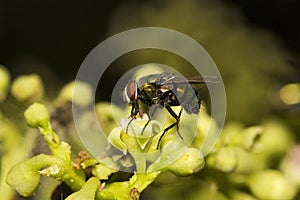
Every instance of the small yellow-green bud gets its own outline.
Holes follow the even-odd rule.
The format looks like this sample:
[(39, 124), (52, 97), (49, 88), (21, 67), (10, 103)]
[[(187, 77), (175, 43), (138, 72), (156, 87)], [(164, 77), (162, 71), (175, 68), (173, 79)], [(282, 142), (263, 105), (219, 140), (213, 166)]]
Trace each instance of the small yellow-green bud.
[(5, 99), (7, 94), (8, 88), (10, 81), (10, 76), (8, 71), (7, 70), (7, 69), (0, 65), (0, 102), (1, 102)]
[(125, 110), (120, 108), (117, 106), (107, 102), (100, 102), (95, 105), (95, 110), (97, 118), (102, 129), (104, 133), (104, 134), (109, 135), (109, 134), (112, 130), (114, 128), (118, 126), (117, 122), (119, 122), (123, 117), (128, 115), (128, 114)]
[(74, 193), (65, 199), (68, 200), (94, 200), (95, 198), (96, 193), (100, 186), (100, 181), (95, 177), (91, 177), (80, 190)]
[(273, 156), (282, 156), (286, 153), (287, 149), (291, 148), (293, 145), (295, 140), (294, 139), (291, 132), (284, 124), (279, 121), (270, 121), (264, 124), (263, 125), (264, 129), (264, 133), (262, 135), (260, 139), (260, 143), (262, 144), (262, 154), (267, 158), (273, 158)]
[(236, 147), (235, 150), (236, 150), (237, 158), (237, 167), (235, 170), (236, 173), (250, 173), (254, 171), (261, 170), (265, 168), (266, 168), (267, 163), (265, 161), (259, 154), (252, 152), (250, 152), (245, 149), (240, 147)]
[(29, 126), (34, 127), (40, 127), (47, 128), (49, 124), (50, 116), (50, 115), (46, 107), (42, 104), (38, 103), (33, 103), (35, 104), (30, 105), (24, 113), (24, 116), (26, 121)]
[(236, 148), (234, 147), (229, 146), (227, 147), (222, 147), (220, 148), (214, 153), (209, 157), (207, 161), (208, 165), (212, 166), (222, 171), (227, 172), (231, 172), (236, 169), (238, 160), (237, 157)]
[(24, 75), (19, 77), (13, 82), (11, 90), (12, 94), (18, 101), (31, 103), (35, 101), (38, 101), (42, 99), (44, 92), (44, 90), (42, 81), (39, 76), (35, 74), (30, 74), (32, 75)]
[(78, 81), (72, 81), (64, 86), (59, 93), (55, 103), (60, 105), (70, 101), (75, 103), (78, 105), (82, 106), (86, 106), (90, 104), (92, 102), (93, 96), (92, 90), (90, 86), (86, 83)]
[(174, 174), (178, 176), (188, 176), (198, 172), (203, 168), (205, 164), (204, 159), (200, 150), (198, 149), (192, 148), (188, 148), (186, 152), (179, 158), (173, 163), (168, 167), (168, 170)]
[(248, 182), (247, 182), (253, 194), (260, 199), (277, 200), (293, 200), (297, 192), (297, 187), (280, 172), (276, 170), (263, 170), (265, 171), (260, 171), (253, 174), (249, 177)]
[(263, 133), (263, 128), (259, 126), (254, 126), (247, 128), (241, 133), (242, 137), (241, 145), (247, 150), (251, 150), (258, 144), (256, 144), (257, 142), (260, 138)]
[(263, 127), (259, 126), (252, 126), (248, 128), (243, 128), (242, 124), (236, 123), (230, 123), (223, 129), (221, 140), (219, 140), (218, 145), (222, 144), (223, 145), (231, 145), (240, 146), (245, 149), (249, 151), (254, 150), (252, 149), (257, 149), (256, 146), (261, 146), (261, 145), (259, 141), (260, 138), (263, 133)]

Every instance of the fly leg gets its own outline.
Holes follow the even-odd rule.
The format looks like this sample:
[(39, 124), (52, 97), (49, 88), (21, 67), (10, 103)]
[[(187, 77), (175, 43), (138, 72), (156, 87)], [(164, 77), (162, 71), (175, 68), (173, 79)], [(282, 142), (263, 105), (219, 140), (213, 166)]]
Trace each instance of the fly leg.
[(175, 125), (177, 128), (177, 132), (180, 138), (183, 140), (183, 138), (180, 133), (179, 130), (179, 125), (178, 127), (180, 119), (183, 108), (181, 107), (180, 111), (178, 115), (173, 111), (169, 104), (165, 103), (165, 107), (167, 110), (176, 121), (165, 129), (164, 130), (164, 131), (160, 137), (158, 141), (157, 149), (158, 149), (160, 144), (161, 140), (167, 131), (174, 127)]
[(142, 136), (146, 128), (151, 120), (152, 119), (148, 119), (148, 120), (142, 130), (141, 134)]
[(179, 125), (178, 127), (180, 120), (180, 119), (182, 112), (183, 108), (182, 106), (178, 115), (173, 111), (169, 105), (167, 105), (165, 106), (168, 111), (171, 115), (176, 121), (174, 124), (176, 125), (177, 131), (180, 138), (183, 139), (183, 138), (179, 131)]
[(164, 131), (160, 137), (157, 144), (157, 148), (158, 150), (162, 139), (166, 132), (175, 126), (176, 126), (177, 123), (176, 122), (172, 124), (165, 129), (164, 130)]
[(130, 120), (127, 125), (126, 129), (126, 133), (128, 133), (128, 130), (129, 126), (136, 117), (136, 115), (140, 112), (141, 112), (139, 108), (138, 102), (136, 101), (135, 100), (132, 104), (131, 113), (129, 119), (130, 117)]

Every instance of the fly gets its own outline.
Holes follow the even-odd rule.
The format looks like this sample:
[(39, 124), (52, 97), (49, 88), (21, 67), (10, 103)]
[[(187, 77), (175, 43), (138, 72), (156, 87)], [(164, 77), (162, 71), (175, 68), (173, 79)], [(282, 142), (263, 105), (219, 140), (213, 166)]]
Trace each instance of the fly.
[[(135, 119), (138, 114), (142, 117), (143, 115), (143, 111), (140, 105), (140, 101), (149, 108), (154, 105), (165, 107), (168, 112), (175, 120), (175, 122), (164, 129), (164, 131), (159, 139), (158, 144), (159, 145), (162, 138), (167, 131), (176, 126), (178, 131), (178, 126), (183, 108), (188, 114), (198, 114), (200, 109), (201, 101), (199, 85), (203, 85), (209, 82), (216, 83), (215, 77), (210, 77), (205, 80), (201, 76), (188, 78), (170, 73), (162, 73), (160, 74), (153, 74), (146, 76), (142, 77), (137, 81), (129, 80), (123, 92), (123, 100), (127, 102), (131, 107), (131, 112), (130, 116), (131, 120), (128, 125), (127, 128), (134, 118)], [(172, 108), (174, 106), (182, 106), (178, 114), (176, 114)], [(145, 129), (148, 123), (147, 123), (144, 128)], [(182, 138), (179, 132), (178, 133), (181, 138)]]

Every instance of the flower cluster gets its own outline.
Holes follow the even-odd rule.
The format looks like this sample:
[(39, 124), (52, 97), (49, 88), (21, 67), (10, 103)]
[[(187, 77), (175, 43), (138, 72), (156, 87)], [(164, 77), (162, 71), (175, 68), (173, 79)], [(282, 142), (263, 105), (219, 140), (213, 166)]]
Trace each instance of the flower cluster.
[[(235, 200), (242, 199), (248, 200), (263, 199), (279, 200), (284, 199), (295, 199), (300, 188), (299, 163), (299, 146), (294, 143), (295, 139), (283, 123), (274, 119), (264, 122), (260, 126), (244, 127), (241, 123), (232, 122), (227, 123), (213, 148), (209, 151), (210, 147), (204, 145), (210, 130), (218, 126), (202, 107), (199, 115), (190, 115), (183, 113), (178, 126), (165, 132), (166, 127), (175, 122), (172, 117), (164, 113), (160, 113), (162, 117), (152, 120), (145, 114), (140, 118), (133, 119), (127, 118), (128, 112), (108, 103), (101, 102), (94, 105), (97, 119), (107, 134), (107, 155), (97, 158), (93, 157), (86, 152), (74, 136), (75, 129), (70, 116), (66, 114), (69, 108), (70, 102), (82, 107), (87, 106), (93, 97), (87, 84), (79, 83), (79, 87), (85, 95), (77, 98), (72, 96), (74, 82), (66, 85), (52, 102), (45, 99), (42, 79), (36, 75), (20, 76), (10, 84), (10, 77), (7, 70), (1, 66), (0, 71), (0, 101), (10, 109), (6, 101), (10, 87), (12, 96), (22, 105), (27, 106), (23, 116), (28, 126), (37, 129), (45, 141), (46, 147), (28, 158), (28, 144), (33, 147), (38, 134), (33, 134), (31, 130), (22, 125), (22, 121), (12, 121), (1, 108), (0, 121), (1, 158), (3, 165), (1, 184), (5, 182), (23, 196), (37, 195), (41, 199), (50, 198), (56, 187), (63, 182), (74, 192), (68, 195), (67, 200), (81, 199), (90, 200), (95, 199), (99, 200), (114, 199), (119, 200), (140, 199), (143, 191), (154, 183), (163, 184), (176, 182), (181, 186), (170, 184), (178, 192), (170, 192), (157, 188), (150, 196), (162, 199), (188, 193), (189, 199), (209, 199), (222, 200), (231, 199)], [(13, 199), (14, 192), (8, 187), (1, 187), (0, 190), (5, 199)], [(112, 108), (119, 111), (122, 119), (119, 126), (113, 119)], [(42, 188), (43, 182), (47, 183), (47, 188)], [(174, 108), (174, 112), (179, 112), (180, 108)], [(40, 179), (44, 176), (53, 178)], [(187, 179), (178, 178), (191, 176)]]

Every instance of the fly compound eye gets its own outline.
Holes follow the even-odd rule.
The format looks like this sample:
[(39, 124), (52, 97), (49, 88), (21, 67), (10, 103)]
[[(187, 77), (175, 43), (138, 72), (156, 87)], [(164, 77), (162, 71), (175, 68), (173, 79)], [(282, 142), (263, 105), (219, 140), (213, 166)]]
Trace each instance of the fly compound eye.
[(134, 102), (137, 98), (137, 86), (135, 82), (135, 81), (130, 80), (126, 86), (124, 91), (123, 94), (123, 100), (129, 102), (127, 103), (131, 103)]

